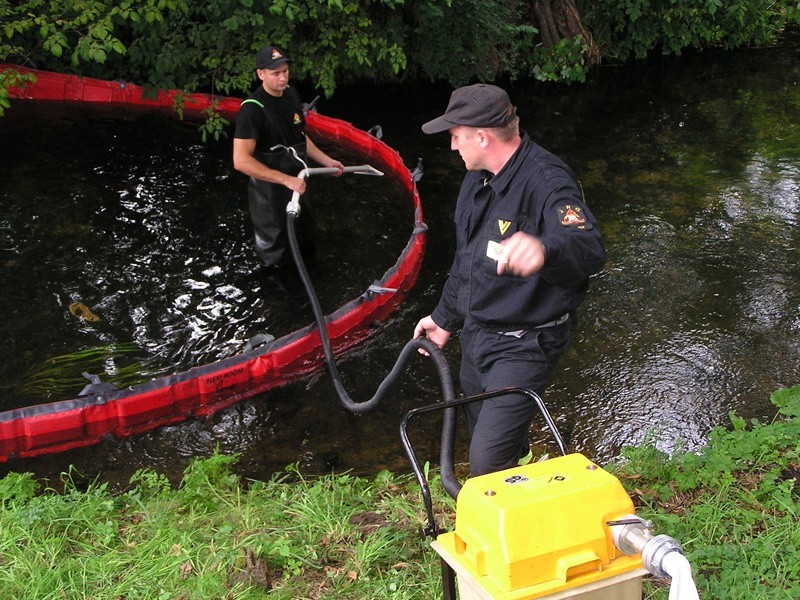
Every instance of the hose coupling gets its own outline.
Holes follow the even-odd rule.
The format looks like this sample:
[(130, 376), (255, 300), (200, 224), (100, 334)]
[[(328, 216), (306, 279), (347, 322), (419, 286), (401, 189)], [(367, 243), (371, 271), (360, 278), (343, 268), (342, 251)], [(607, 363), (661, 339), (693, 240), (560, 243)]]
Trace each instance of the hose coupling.
[(650, 572), (659, 577), (668, 578), (673, 576), (664, 569), (664, 560), (667, 555), (674, 552), (684, 555), (681, 545), (675, 540), (669, 536), (662, 534), (656, 536), (647, 542), (642, 552), (642, 559), (644, 567)]
[(611, 534), (612, 540), (617, 548), (626, 555), (640, 554), (643, 550), (648, 541), (652, 539), (653, 524), (652, 521), (645, 520), (635, 515), (626, 515), (618, 519), (606, 523), (611, 529)]
[(664, 558), (672, 552), (679, 552), (682, 556), (684, 553), (682, 547), (678, 542), (669, 536), (662, 534), (654, 537), (652, 534), (653, 526), (652, 522), (633, 515), (627, 515), (619, 519), (607, 522), (611, 529), (612, 540), (617, 548), (626, 555), (641, 554), (644, 568), (658, 577), (670, 577), (663, 567)]

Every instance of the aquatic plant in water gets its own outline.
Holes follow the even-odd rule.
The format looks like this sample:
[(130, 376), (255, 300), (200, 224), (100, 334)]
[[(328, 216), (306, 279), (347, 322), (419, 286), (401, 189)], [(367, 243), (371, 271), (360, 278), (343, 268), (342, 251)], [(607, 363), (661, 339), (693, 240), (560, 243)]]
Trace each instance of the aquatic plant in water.
[[(135, 343), (123, 343), (90, 348), (49, 358), (42, 363), (32, 368), (23, 378), (18, 389), (20, 393), (50, 398), (61, 398), (75, 395), (91, 382), (84, 374), (100, 375), (103, 382), (111, 383), (119, 388), (130, 386), (148, 380), (141, 374), (146, 371), (140, 361), (130, 359), (133, 355), (141, 350)], [(131, 361), (125, 365), (126, 359)]]

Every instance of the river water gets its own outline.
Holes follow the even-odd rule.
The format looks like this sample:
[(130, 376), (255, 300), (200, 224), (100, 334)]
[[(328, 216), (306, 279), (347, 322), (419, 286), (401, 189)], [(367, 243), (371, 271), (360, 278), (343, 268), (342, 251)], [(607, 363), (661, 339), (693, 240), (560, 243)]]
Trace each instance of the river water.
[[(609, 257), (580, 312), (578, 331), (544, 399), (569, 447), (603, 463), (614, 459), (623, 446), (646, 441), (665, 451), (701, 448), (713, 427), (728, 424), (730, 410), (746, 418), (772, 419), (771, 391), (800, 381), (800, 94), (797, 48), (682, 57), (646, 67), (604, 68), (583, 86), (545, 86), (531, 81), (508, 86), (530, 137), (566, 160), (581, 178), (588, 202), (600, 222)], [(192, 125), (154, 117), (124, 118), (18, 105), (0, 123), (2, 261), (0, 271), (4, 310), (0, 409), (74, 396), (81, 384), (76, 367), (63, 367), (58, 381), (77, 378), (69, 392), (44, 384), (32, 374), (52, 357), (115, 344), (119, 353), (102, 357), (105, 365), (145, 379), (233, 354), (250, 335), (263, 329), (281, 334), (311, 320), (303, 295), (286, 300), (254, 281), (244, 181), (230, 166), (230, 139), (203, 144)], [(407, 409), (437, 401), (439, 386), (433, 366), (419, 358), (376, 412), (356, 417), (341, 408), (326, 371), (234, 406), (206, 420), (197, 419), (89, 448), (1, 465), (3, 470), (27, 470), (54, 479), (72, 463), (87, 476), (123, 482), (142, 466), (178, 476), (191, 458), (219, 449), (241, 454), (238, 470), (247, 477), (266, 477), (293, 462), (306, 474), (348, 470), (367, 475), (383, 468), (408, 471), (397, 428)], [(454, 241), (452, 210), (464, 167), (446, 135), (424, 136), (418, 126), (444, 111), (450, 91), (444, 85), (347, 87), (321, 104), (321, 111), (367, 129), (380, 123), (386, 141), (412, 168), (421, 156), (426, 172), (419, 186), (430, 237), (418, 285), (377, 335), (343, 357), (338, 367), (354, 401), (368, 400), (391, 367), (418, 320), (435, 306), (450, 263)], [(323, 268), (316, 283), (326, 312), (355, 296), (392, 264), (408, 238), (409, 209), (396, 190), (378, 180), (314, 181)], [(409, 433), (422, 460), (438, 457), (438, 417), (417, 422)], [(67, 308), (78, 300), (102, 317), (94, 324), (74, 317)], [(541, 451), (554, 449), (544, 425), (536, 422), (531, 436)], [(455, 342), (445, 349), (455, 375), (460, 354)], [(466, 448), (460, 436), (456, 454), (463, 461)]]

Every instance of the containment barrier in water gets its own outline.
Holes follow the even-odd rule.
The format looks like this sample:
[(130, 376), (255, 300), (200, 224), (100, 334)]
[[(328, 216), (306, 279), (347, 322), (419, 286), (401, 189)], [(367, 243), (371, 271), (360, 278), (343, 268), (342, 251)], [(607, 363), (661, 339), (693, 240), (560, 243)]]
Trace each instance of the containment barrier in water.
[[(324, 366), (319, 334), (314, 324), (254, 347), (245, 347), (242, 354), (128, 388), (93, 392), (73, 399), (21, 408), (0, 413), (0, 463), (15, 457), (30, 457), (95, 444), (107, 436), (129, 436), (195, 416), (207, 416), (242, 400), (314, 372)], [(398, 153), (379, 139), (343, 121), (310, 112), (307, 116), (307, 130), (313, 136), (364, 157), (400, 185), (413, 208), (413, 223), (409, 223), (410, 237), (398, 259), (378, 281), (365, 282), (364, 293), (326, 316), (327, 330), (334, 352), (340, 354), (370, 336), (374, 325), (390, 316), (416, 281), (424, 254), (426, 226), (423, 221), (420, 199), (414, 179)], [(121, 115), (135, 111), (176, 115), (174, 105), (181, 103), (184, 117), (198, 119), (214, 106), (225, 119), (234, 120), (242, 100), (201, 94), (184, 94), (174, 90), (148, 95), (142, 87), (123, 82), (99, 80), (36, 70), (0, 63), (0, 72), (9, 69), (36, 76), (35, 82), (10, 90), (11, 99), (119, 109)]]

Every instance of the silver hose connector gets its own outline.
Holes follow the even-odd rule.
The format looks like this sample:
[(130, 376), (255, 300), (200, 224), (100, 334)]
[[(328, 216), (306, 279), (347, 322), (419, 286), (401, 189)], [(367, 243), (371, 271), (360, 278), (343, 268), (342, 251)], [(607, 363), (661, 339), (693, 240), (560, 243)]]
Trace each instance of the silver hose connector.
[(611, 530), (612, 541), (619, 550), (627, 555), (641, 554), (643, 567), (655, 576), (672, 580), (669, 600), (700, 600), (692, 576), (691, 567), (686, 559), (681, 545), (671, 537), (663, 534), (652, 536), (653, 524), (634, 515), (627, 515), (607, 523)]
[(630, 555), (641, 554), (647, 542), (653, 538), (652, 532), (653, 528), (653, 522), (642, 519), (635, 515), (626, 515), (618, 519), (607, 523), (610, 527), (612, 540), (617, 548), (626, 555)]
[(664, 578), (671, 578), (671, 574), (664, 568), (665, 558), (669, 553), (674, 552), (684, 555), (681, 545), (675, 540), (669, 536), (662, 534), (656, 536), (647, 542), (642, 551), (642, 560), (645, 568), (656, 576)]

